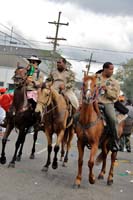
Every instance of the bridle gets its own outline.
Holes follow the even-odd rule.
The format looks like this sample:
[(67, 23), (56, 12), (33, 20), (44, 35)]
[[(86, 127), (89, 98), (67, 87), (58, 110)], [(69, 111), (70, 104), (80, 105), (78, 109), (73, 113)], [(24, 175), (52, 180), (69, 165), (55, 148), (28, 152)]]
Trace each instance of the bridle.
[[(97, 100), (99, 92), (99, 90), (95, 85), (94, 90), (93, 92), (92, 89), (85, 89), (85, 85), (83, 82), (82, 91), (82, 99), (83, 103), (87, 104), (91, 104)], [(92, 93), (92, 95), (87, 96), (88, 91), (91, 95)]]
[(51, 104), (48, 104), (52, 95), (52, 90), (49, 88), (44, 88), (47, 89), (50, 91), (48, 95), (47, 94), (48, 98), (46, 102), (47, 103), (44, 103), (40, 101), (37, 102), (41, 104), (42, 104), (44, 108), (42, 114), (45, 115), (53, 111), (57, 106), (56, 104), (53, 108), (52, 108), (48, 110), (48, 106)]

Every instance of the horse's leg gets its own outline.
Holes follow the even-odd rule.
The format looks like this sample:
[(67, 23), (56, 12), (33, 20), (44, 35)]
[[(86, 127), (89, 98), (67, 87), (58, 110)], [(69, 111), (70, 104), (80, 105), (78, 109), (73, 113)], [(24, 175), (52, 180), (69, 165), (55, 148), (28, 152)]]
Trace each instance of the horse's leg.
[(60, 147), (59, 146), (63, 139), (64, 135), (64, 130), (61, 130), (59, 134), (57, 134), (57, 140), (56, 144), (54, 148), (54, 156), (52, 166), (53, 169), (57, 169), (58, 167), (58, 160), (57, 155)]
[(6, 162), (5, 149), (7, 141), (8, 138), (14, 126), (10, 124), (8, 124), (6, 128), (6, 130), (2, 139), (2, 150), (1, 154), (0, 161), (1, 164), (5, 164)]
[(98, 147), (98, 144), (93, 144), (90, 151), (90, 158), (88, 162), (89, 172), (89, 182), (92, 184), (96, 183), (95, 182), (95, 177), (93, 172), (94, 160)]
[(18, 150), (20, 146), (21, 142), (23, 138), (23, 134), (22, 129), (20, 132), (19, 130), (19, 134), (15, 145), (15, 152), (11, 161), (8, 166), (9, 167), (15, 167), (15, 163)]
[(34, 159), (35, 157), (35, 145), (37, 140), (38, 132), (36, 129), (33, 136), (33, 145), (30, 157), (30, 159)]
[(66, 162), (67, 164), (68, 160), (68, 154), (71, 147), (71, 143), (74, 135), (74, 131), (72, 127), (70, 127), (69, 131), (68, 129), (69, 133), (68, 131), (69, 134), (68, 137), (67, 145), (66, 143), (67, 148), (66, 153), (64, 159), (63, 165), (64, 167)]
[(65, 147), (67, 142), (69, 130), (70, 129), (66, 128), (64, 134), (63, 138), (61, 142), (61, 156), (60, 161), (63, 161), (64, 156), (65, 152)]
[(52, 145), (52, 134), (49, 134), (49, 132), (45, 130), (46, 135), (48, 143), (47, 150), (48, 151), (46, 164), (43, 166), (42, 171), (48, 171), (49, 166), (51, 163), (51, 159)]
[(112, 185), (113, 183), (113, 178), (114, 164), (117, 156), (117, 152), (112, 152), (111, 155), (111, 164), (108, 178), (107, 179), (107, 185)]
[(75, 182), (74, 186), (80, 187), (82, 176), (82, 171), (83, 161), (84, 149), (84, 145), (82, 145), (81, 140), (78, 139), (77, 143), (78, 151), (78, 172)]
[(27, 132), (22, 133), (24, 134), (23, 139), (22, 137), (21, 145), (20, 149), (16, 158), (16, 161), (20, 161), (22, 156), (22, 152), (25, 140)]
[(63, 137), (63, 141), (61, 143), (61, 154), (60, 161), (64, 161), (63, 160), (65, 152), (64, 147), (65, 149), (65, 142)]
[(98, 176), (98, 179), (104, 179), (104, 176), (106, 172), (106, 166), (107, 156), (109, 152), (109, 149), (107, 149), (106, 144), (106, 142), (103, 144), (102, 151), (99, 156), (100, 157), (102, 158), (100, 158), (102, 161), (102, 167), (100, 172)]

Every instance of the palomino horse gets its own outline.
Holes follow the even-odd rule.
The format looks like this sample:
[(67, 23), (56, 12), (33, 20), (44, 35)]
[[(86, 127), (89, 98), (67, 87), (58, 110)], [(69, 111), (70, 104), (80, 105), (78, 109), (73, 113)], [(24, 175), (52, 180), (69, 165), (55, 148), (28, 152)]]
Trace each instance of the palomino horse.
[[(50, 86), (44, 84), (43, 88), (39, 92), (38, 96), (38, 100), (37, 104), (36, 111), (40, 111), (39, 110), (40, 105), (43, 109), (43, 113), (42, 120), (44, 124), (45, 132), (47, 139), (48, 144), (47, 149), (48, 152), (47, 161), (42, 170), (43, 171), (47, 171), (51, 162), (52, 142), (52, 137), (55, 132), (57, 136), (56, 143), (54, 146), (54, 156), (52, 164), (52, 168), (55, 169), (58, 167), (58, 160), (57, 156), (60, 146), (60, 144), (64, 141), (64, 134), (67, 127), (67, 123), (69, 114), (67, 104), (63, 96)], [(69, 129), (71, 130), (69, 133), (71, 132), (71, 136), (69, 135), (69, 139), (67, 147), (67, 151), (64, 160), (64, 162), (66, 162), (68, 158), (68, 153), (70, 146), (71, 141), (74, 131), (73, 133), (73, 129)], [(64, 151), (62, 149), (62, 158), (63, 156)]]
[[(27, 132), (30, 126), (34, 123), (33, 116), (33, 112), (30, 106), (29, 105), (26, 94), (26, 85), (25, 87), (27, 75), (27, 71), (24, 67), (24, 69), (17, 69), (13, 78), (15, 86), (14, 96), (13, 103), (9, 112), (7, 116), (7, 125), (6, 130), (3, 137), (2, 142), (2, 149), (1, 156), (0, 160), (1, 164), (5, 164), (6, 162), (5, 149), (7, 140), (13, 128), (17, 128), (19, 131), (18, 136), (15, 147), (15, 152), (13, 157), (9, 165), (10, 168), (10, 166), (15, 167), (15, 161), (18, 160), (18, 161), (21, 159), (22, 151), (26, 135)], [(18, 151), (18, 149), (19, 150), (19, 154)]]
[(99, 113), (98, 104), (96, 100), (97, 94), (97, 88), (95, 87), (96, 77), (92, 76), (84, 75), (83, 81), (82, 100), (82, 104), (80, 112), (79, 118), (75, 125), (75, 131), (77, 135), (78, 139), (77, 143), (78, 151), (78, 173), (75, 182), (75, 186), (79, 187), (81, 183), (82, 175), (82, 170), (83, 160), (84, 150), (85, 146), (91, 146), (90, 153), (90, 158), (88, 162), (88, 166), (90, 170), (89, 173), (89, 182), (92, 184), (96, 183), (95, 182), (95, 177), (93, 171), (94, 161), (96, 153), (97, 152), (100, 138), (103, 132), (104, 126)]

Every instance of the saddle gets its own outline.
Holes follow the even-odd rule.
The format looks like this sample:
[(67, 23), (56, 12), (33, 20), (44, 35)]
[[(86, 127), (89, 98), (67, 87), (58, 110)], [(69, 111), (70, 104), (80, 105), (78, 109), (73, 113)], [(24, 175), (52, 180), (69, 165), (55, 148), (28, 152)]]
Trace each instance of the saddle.
[(67, 128), (73, 123), (73, 119), (74, 109), (69, 99), (62, 91), (61, 89), (59, 92), (59, 94), (61, 94), (65, 100), (69, 114), (68, 118), (67, 119)]
[[(101, 112), (101, 116), (103, 120), (104, 124), (104, 126), (107, 126), (108, 122), (107, 124), (107, 119), (104, 109), (104, 105), (101, 103), (98, 104), (99, 108), (100, 112)], [(120, 111), (115, 108), (116, 115), (118, 122), (118, 124), (125, 120), (128, 116), (127, 114), (124, 114), (120, 112)]]

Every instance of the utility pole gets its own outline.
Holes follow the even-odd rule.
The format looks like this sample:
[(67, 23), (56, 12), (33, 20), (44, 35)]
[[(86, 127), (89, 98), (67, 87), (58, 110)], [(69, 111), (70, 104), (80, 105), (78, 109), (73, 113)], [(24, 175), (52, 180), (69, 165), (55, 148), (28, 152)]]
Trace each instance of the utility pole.
[(90, 69), (91, 63), (92, 62), (97, 62), (93, 60), (92, 59), (93, 53), (91, 53), (90, 58), (88, 61), (90, 62), (88, 63), (90, 64), (86, 65), (87, 71), (87, 76), (88, 74)]
[(13, 28), (12, 26), (11, 30), (10, 43), (11, 45), (12, 41), (13, 29)]
[(58, 40), (67, 40), (64, 38), (59, 38), (58, 35), (59, 30), (59, 26), (62, 25), (68, 26), (69, 25), (68, 21), (67, 23), (61, 23), (60, 20), (61, 12), (59, 12), (58, 17), (58, 21), (56, 22), (57, 21), (51, 22), (49, 22), (47, 23), (52, 24), (56, 25), (56, 30), (55, 37), (48, 37), (46, 38), (54, 41), (53, 44), (53, 58), (55, 56), (56, 50), (58, 43), (57, 44)]

